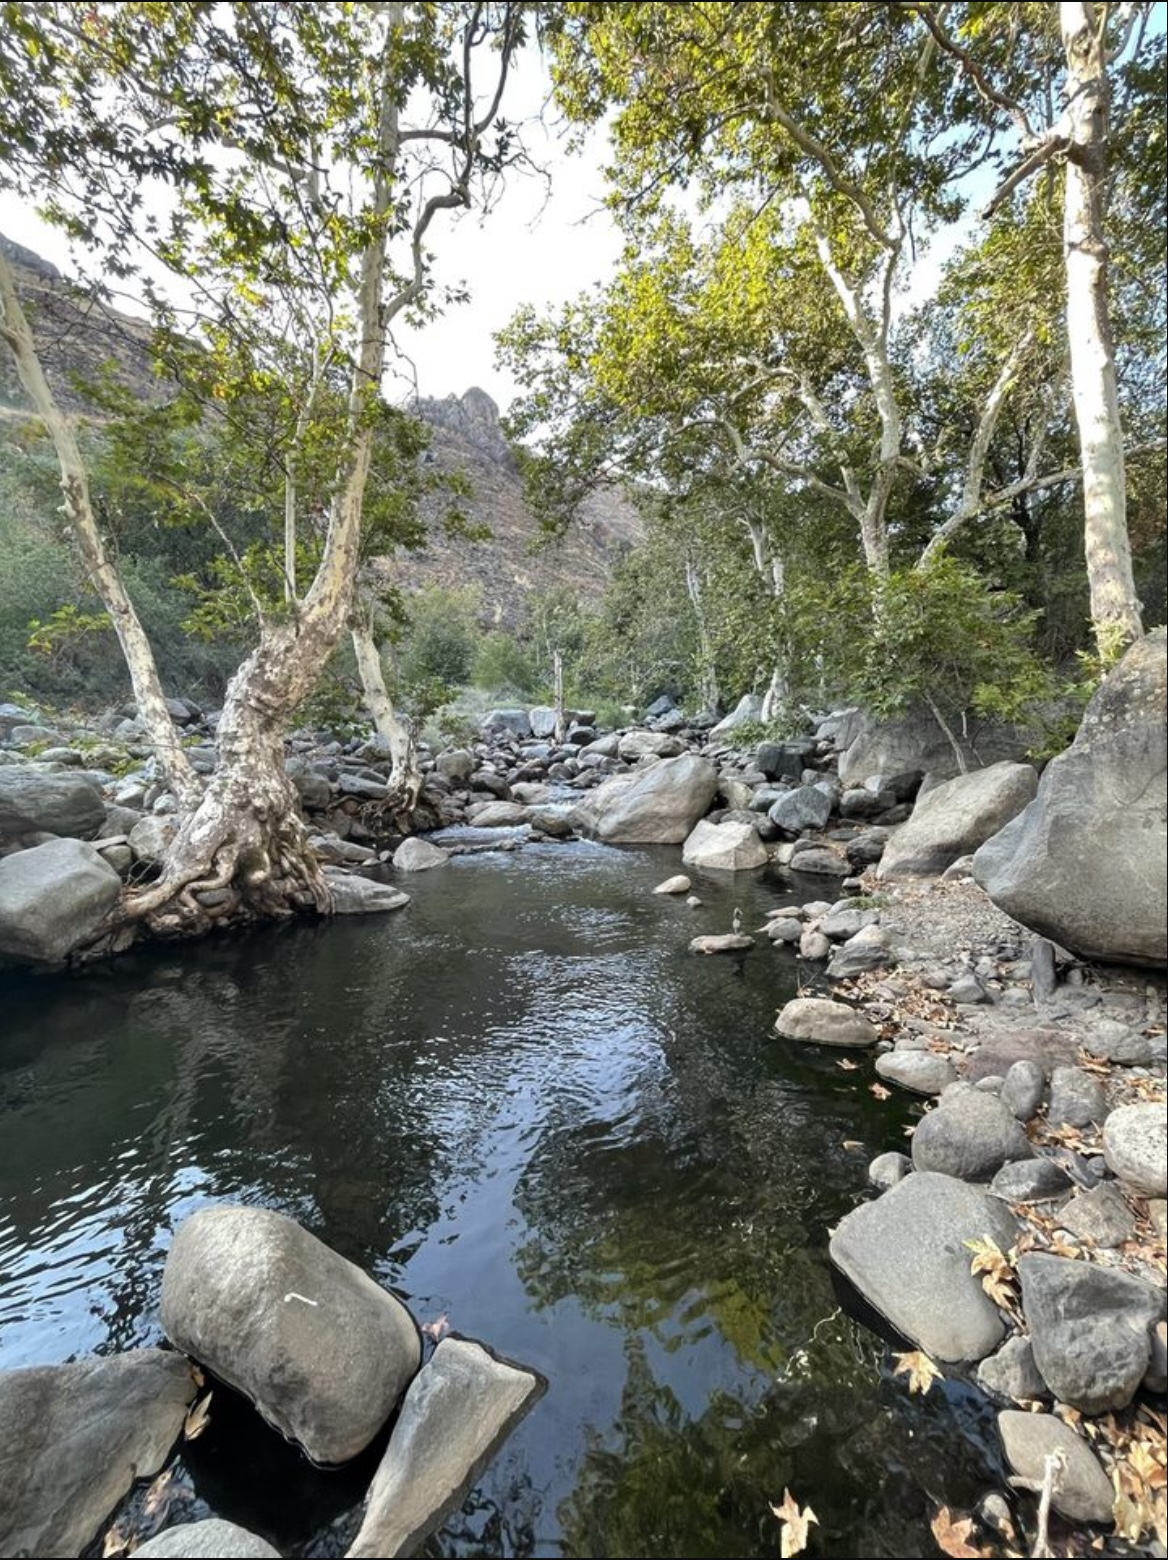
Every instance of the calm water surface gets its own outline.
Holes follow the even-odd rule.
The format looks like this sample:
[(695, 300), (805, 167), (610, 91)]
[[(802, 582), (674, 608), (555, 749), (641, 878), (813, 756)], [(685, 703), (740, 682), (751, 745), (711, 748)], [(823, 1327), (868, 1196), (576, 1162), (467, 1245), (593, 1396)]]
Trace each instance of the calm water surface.
[[(878, 1338), (841, 1311), (826, 1260), (827, 1232), (858, 1198), (868, 1157), (898, 1143), (912, 1108), (868, 1093), (869, 1069), (841, 1071), (838, 1056), (780, 1043), (771, 1033), (776, 1008), (795, 991), (795, 963), (763, 942), (743, 960), (689, 956), (691, 935), (727, 929), (736, 902), (752, 927), (792, 893), (778, 878), (700, 878), (701, 910), (650, 891), (677, 868), (677, 852), (575, 844), (464, 858), (408, 883), (414, 902), (398, 915), (267, 932), (148, 954), (78, 978), (10, 981), (0, 988), (0, 1369), (161, 1342), (158, 1307), (163, 1260), (176, 1223), (210, 1202), (241, 1202), (285, 1211), (404, 1298), (421, 1322), (437, 1319), (544, 1373), (550, 1389), (425, 1552), (432, 1556), (775, 1556), (780, 1530), (768, 1507), (789, 1488), (820, 1517), (813, 1554), (935, 1554), (927, 1523), (938, 1502), (969, 1503), (987, 1486), (988, 1413), (978, 1396), (955, 1382), (911, 1399)], [(369, 1469), (317, 1474), (238, 1406), (225, 1405), (205, 1438), (187, 1447), (183, 1476), (195, 1517), (215, 1510), (265, 1534), (287, 1553), (340, 1553)]]

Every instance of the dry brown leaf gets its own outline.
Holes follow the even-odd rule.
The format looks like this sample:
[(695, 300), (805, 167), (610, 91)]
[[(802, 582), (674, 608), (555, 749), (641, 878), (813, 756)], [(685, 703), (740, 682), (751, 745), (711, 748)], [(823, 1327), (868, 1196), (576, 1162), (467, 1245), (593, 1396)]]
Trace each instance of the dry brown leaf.
[(810, 1523), (818, 1523), (818, 1519), (810, 1507), (801, 1508), (788, 1489), (784, 1489), (784, 1498), (781, 1505), (771, 1505), (771, 1510), (783, 1525), (781, 1538), (780, 1553), (784, 1560), (799, 1554), (806, 1548)]
[(144, 1501), (144, 1514), (153, 1517), (164, 1511), (168, 1505), (173, 1492), (171, 1488), (174, 1476), (173, 1466), (161, 1473), (152, 1483), (147, 1491)]
[(196, 1364), (192, 1363), (189, 1368), (191, 1377), (197, 1389), (202, 1389), (206, 1383), (206, 1378), (204, 1373), (200, 1367)]
[(1017, 1312), (1018, 1299), (1015, 1287), (1015, 1275), (1010, 1258), (1000, 1250), (992, 1238), (966, 1240), (965, 1245), (974, 1253), (970, 1271), (975, 1275), (981, 1275), (982, 1288), (993, 1302), (1012, 1314)]
[(968, 1542), (974, 1526), (972, 1517), (959, 1518), (944, 1505), (932, 1520), (931, 1527), (935, 1540), (944, 1553), (958, 1560), (980, 1560), (983, 1551)]
[(447, 1313), (443, 1312), (434, 1320), (420, 1325), (420, 1332), (437, 1342), (450, 1331), (450, 1326)]
[(849, 1071), (858, 1070), (858, 1064), (846, 1058), (837, 1061), (835, 1065), (842, 1070)]
[(856, 1151), (864, 1148), (863, 1142), (851, 1139), (842, 1141), (842, 1147), (846, 1150)]
[(111, 1560), (126, 1553), (130, 1542), (130, 1535), (118, 1525), (108, 1531), (103, 1542), (102, 1552), (103, 1560)]
[(869, 1091), (877, 1098), (881, 1100), (889, 1098), (891, 1091), (886, 1087), (878, 1083), (869, 1084)]
[(929, 1391), (933, 1381), (944, 1379), (942, 1373), (927, 1355), (919, 1350), (907, 1353), (894, 1355), (894, 1375), (907, 1374), (910, 1394), (920, 1393), (925, 1394)]
[(206, 1429), (210, 1421), (210, 1406), (213, 1396), (213, 1392), (208, 1392), (205, 1396), (192, 1405), (187, 1414), (184, 1424), (184, 1439), (193, 1440), (199, 1437)]

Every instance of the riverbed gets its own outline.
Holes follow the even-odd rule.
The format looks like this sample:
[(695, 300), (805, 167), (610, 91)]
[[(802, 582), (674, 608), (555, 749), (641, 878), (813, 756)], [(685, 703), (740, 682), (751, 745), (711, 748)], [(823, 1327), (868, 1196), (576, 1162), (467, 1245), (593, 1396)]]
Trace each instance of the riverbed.
[[(870, 1093), (870, 1063), (776, 1039), (775, 1012), (796, 990), (801, 966), (763, 939), (744, 957), (693, 957), (687, 943), (697, 933), (728, 931), (736, 905), (750, 930), (794, 892), (782, 875), (697, 877), (700, 909), (651, 890), (679, 868), (677, 851), (575, 843), (472, 856), (402, 882), (413, 902), (398, 914), (271, 930), (149, 951), (73, 977), (10, 978), (0, 986), (0, 1369), (158, 1344), (161, 1270), (176, 1223), (208, 1203), (237, 1202), (285, 1211), (402, 1297), (434, 1334), (448, 1327), (542, 1372), (549, 1389), (424, 1553), (434, 1556), (775, 1556), (784, 1489), (816, 1512), (815, 1553), (912, 1556), (936, 1552), (927, 1526), (939, 1503), (968, 1507), (988, 1486), (997, 1457), (990, 1404), (958, 1381), (912, 1397), (882, 1340), (843, 1309), (826, 1257), (827, 1232), (862, 1194), (868, 1160), (899, 1143), (916, 1107)], [(228, 1515), (296, 1555), (342, 1553), (370, 1467), (317, 1473), (237, 1405), (224, 1404), (207, 1435), (185, 1448), (179, 1480), (191, 1515)], [(794, 898), (824, 889), (804, 879)]]

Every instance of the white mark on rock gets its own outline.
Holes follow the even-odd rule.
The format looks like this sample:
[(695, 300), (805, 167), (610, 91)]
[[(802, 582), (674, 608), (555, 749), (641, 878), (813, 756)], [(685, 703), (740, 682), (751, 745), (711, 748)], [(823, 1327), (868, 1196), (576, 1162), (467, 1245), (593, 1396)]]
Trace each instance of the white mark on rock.
[(291, 1301), (299, 1301), (309, 1306), (318, 1307), (318, 1302), (302, 1295), (296, 1292), (287, 1292), (283, 1298), (283, 1303), (287, 1304)]

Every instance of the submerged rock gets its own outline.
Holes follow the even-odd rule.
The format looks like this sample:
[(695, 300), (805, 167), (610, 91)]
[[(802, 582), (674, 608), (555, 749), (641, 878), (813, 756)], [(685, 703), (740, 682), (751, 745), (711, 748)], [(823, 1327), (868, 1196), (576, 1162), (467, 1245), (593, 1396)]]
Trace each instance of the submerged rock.
[(931, 1357), (942, 1361), (979, 1360), (996, 1348), (1005, 1334), (1005, 1321), (972, 1272), (968, 1241), (989, 1238), (1006, 1251), (1017, 1236), (1017, 1221), (1001, 1204), (983, 1192), (949, 1176), (919, 1170), (895, 1184), (877, 1200), (862, 1205), (843, 1217), (829, 1244), (830, 1257), (861, 1294), (902, 1334)]
[(391, 885), (377, 882), (352, 874), (326, 867), (323, 873), (334, 895), (334, 912), (339, 915), (348, 914), (363, 914), (397, 910), (409, 903), (409, 896)]
[(735, 953), (745, 951), (754, 946), (754, 938), (746, 934), (727, 933), (729, 934), (712, 934), (695, 937), (690, 941), (689, 948), (690, 953), (706, 954)]
[(137, 1479), (150, 1477), (162, 1466), (181, 1431), (187, 1408), (196, 1391), (186, 1359), (159, 1349), (141, 1349), (110, 1357), (0, 1373), (0, 1555), (78, 1556), (92, 1541), (103, 1523)]
[(361, 1271), (287, 1217), (261, 1208), (213, 1207), (194, 1214), (179, 1227), (165, 1265), (161, 1302), (162, 1325), (173, 1343), (251, 1399), (265, 1419), (320, 1464), (339, 1464), (359, 1454), (382, 1427), (419, 1365), (422, 1347), (417, 1329), (406, 1307)]
[(497, 1358), (471, 1340), (444, 1338), (409, 1388), (383, 1458), (371, 1485), (364, 1521), (348, 1554), (352, 1557), (391, 1557), (413, 1553), (464, 1495), (474, 1477), (516, 1423), (545, 1390), (546, 1383), (533, 1371)]

